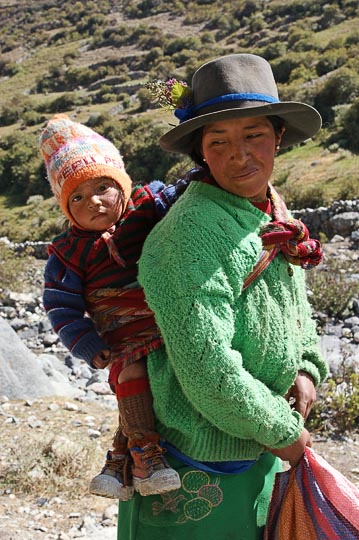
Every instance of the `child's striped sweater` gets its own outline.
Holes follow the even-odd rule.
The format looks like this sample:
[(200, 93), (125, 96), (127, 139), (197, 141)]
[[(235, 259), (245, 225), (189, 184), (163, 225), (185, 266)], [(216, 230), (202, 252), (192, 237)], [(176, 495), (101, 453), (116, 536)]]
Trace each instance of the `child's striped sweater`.
[[(63, 343), (74, 356), (80, 357), (90, 364), (93, 356), (109, 346), (121, 347), (120, 340), (126, 344), (126, 354), (130, 354), (129, 349), (136, 350), (137, 359), (159, 344), (160, 336), (152, 314), (145, 303), (143, 292), (137, 283), (137, 265), (145, 238), (153, 227), (158, 222), (177, 199), (179, 193), (185, 189), (187, 181), (182, 180), (174, 186), (165, 186), (162, 182), (154, 181), (148, 186), (137, 186), (133, 188), (132, 195), (112, 237), (124, 265), (117, 264), (110, 255), (108, 247), (100, 232), (88, 232), (72, 227), (54, 239), (49, 248), (50, 256), (46, 266), (43, 302), (51, 324)], [(113, 321), (106, 317), (113, 327), (105, 334), (99, 331), (99, 326), (95, 325), (96, 313), (97, 291), (115, 291), (108, 302), (107, 313), (115, 312)], [(123, 316), (118, 317), (113, 308), (122, 308)], [(131, 315), (128, 311), (129, 306), (132, 310)], [(146, 330), (145, 343), (143, 338)]]

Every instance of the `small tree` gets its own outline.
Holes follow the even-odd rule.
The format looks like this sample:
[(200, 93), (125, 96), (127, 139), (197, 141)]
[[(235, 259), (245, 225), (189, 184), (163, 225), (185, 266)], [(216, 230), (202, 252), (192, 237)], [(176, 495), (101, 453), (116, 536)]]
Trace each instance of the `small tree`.
[(343, 138), (346, 139), (348, 148), (354, 152), (359, 153), (359, 97), (353, 103), (346, 112), (343, 117), (342, 124), (343, 129), (342, 134)]
[(350, 103), (354, 100), (359, 97), (359, 75), (353, 70), (344, 67), (339, 69), (328, 78), (321, 91), (317, 94), (314, 105), (319, 111), (322, 114), (324, 122), (332, 122), (334, 118), (334, 112), (333, 107), (341, 104)]

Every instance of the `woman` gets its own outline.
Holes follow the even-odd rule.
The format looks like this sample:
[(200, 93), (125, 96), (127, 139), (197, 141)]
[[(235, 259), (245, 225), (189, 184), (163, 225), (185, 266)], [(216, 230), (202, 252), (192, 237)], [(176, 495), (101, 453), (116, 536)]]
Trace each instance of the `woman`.
[[(280, 148), (305, 140), (319, 131), (321, 120), (317, 110), (303, 103), (280, 102), (270, 65), (256, 55), (240, 54), (221, 57), (198, 68), (192, 80), (192, 104), (180, 113), (182, 122), (163, 136), (160, 143), (165, 150), (184, 153), (193, 157), (199, 167), (192, 175), (192, 181), (186, 192), (146, 240), (139, 266), (139, 276), (149, 307), (153, 310), (166, 346), (151, 354), (148, 367), (159, 431), (164, 438), (171, 464), (181, 475), (182, 489), (163, 497), (148, 497), (120, 505), (119, 539), (213, 539), (257, 540), (262, 538), (275, 473), (281, 469), (281, 459), (296, 465), (312, 440), (304, 425), (315, 398), (315, 386), (326, 376), (327, 368), (317, 348), (317, 336), (305, 293), (303, 268), (319, 263), (321, 256), (319, 242), (308, 239), (305, 227), (296, 221), (286, 222), (285, 207), (270, 184), (275, 154)], [(271, 244), (262, 252), (262, 244)], [(275, 217), (275, 225), (267, 225)]]

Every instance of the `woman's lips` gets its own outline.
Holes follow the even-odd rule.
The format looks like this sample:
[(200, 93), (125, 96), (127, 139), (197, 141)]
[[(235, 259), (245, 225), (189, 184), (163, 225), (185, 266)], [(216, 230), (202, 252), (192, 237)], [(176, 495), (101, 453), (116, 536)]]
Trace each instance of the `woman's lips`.
[(258, 170), (257, 168), (253, 168), (245, 171), (242, 171), (232, 174), (231, 177), (233, 179), (239, 178), (238, 179), (244, 178), (257, 174)]

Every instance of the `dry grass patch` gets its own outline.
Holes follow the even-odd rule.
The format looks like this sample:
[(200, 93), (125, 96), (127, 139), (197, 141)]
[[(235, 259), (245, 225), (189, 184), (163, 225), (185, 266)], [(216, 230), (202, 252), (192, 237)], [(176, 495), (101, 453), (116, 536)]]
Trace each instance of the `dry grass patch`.
[[(101, 470), (107, 448), (111, 447), (111, 439), (115, 428), (116, 414), (95, 402), (83, 404), (77, 404), (78, 410), (69, 410), (62, 399), (53, 397), (35, 401), (29, 405), (25, 402), (10, 402), (0, 407), (0, 413), (5, 412), (7, 417), (0, 416), (2, 439), (0, 454), (0, 479), (1, 491), (21, 496), (51, 497), (69, 495), (78, 498), (88, 495), (88, 486), (91, 478)], [(99, 430), (102, 434), (98, 439), (91, 436), (91, 430)]]

